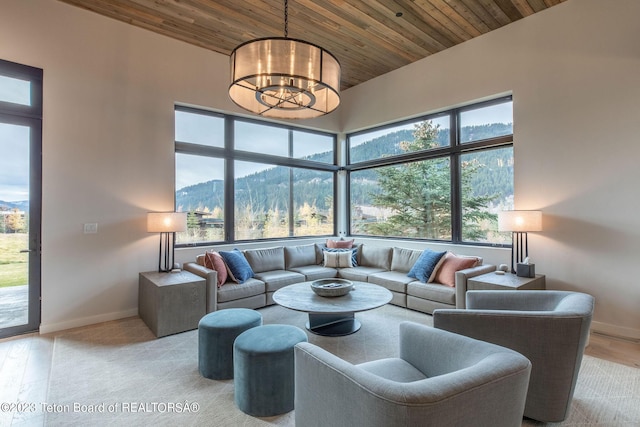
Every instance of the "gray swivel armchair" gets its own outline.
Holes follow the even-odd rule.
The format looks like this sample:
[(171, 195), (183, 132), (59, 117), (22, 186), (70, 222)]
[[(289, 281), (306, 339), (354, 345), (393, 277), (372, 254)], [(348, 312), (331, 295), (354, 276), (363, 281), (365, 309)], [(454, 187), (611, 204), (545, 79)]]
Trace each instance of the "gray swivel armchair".
[(295, 425), (305, 427), (349, 426), (362, 427), (435, 426), (520, 427), (531, 365), (525, 357), (506, 348), (411, 322), (403, 322), (400, 326), (399, 357), (385, 359), (354, 365), (310, 343), (298, 343), (295, 348)]
[(583, 293), (560, 291), (469, 291), (466, 295), (466, 310), (445, 309), (433, 311), (434, 327), (464, 335), (510, 348), (526, 356), (533, 364), (524, 414), (528, 418), (546, 422), (558, 422), (567, 418), (585, 347), (587, 343), (594, 305), (593, 297)]

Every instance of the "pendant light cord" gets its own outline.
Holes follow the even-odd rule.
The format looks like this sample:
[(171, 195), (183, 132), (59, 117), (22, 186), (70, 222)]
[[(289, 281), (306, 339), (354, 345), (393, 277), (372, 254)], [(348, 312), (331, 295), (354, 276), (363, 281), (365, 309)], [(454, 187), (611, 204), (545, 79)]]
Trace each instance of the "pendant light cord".
[(287, 38), (288, 38), (288, 0), (285, 0), (284, 3), (284, 37)]

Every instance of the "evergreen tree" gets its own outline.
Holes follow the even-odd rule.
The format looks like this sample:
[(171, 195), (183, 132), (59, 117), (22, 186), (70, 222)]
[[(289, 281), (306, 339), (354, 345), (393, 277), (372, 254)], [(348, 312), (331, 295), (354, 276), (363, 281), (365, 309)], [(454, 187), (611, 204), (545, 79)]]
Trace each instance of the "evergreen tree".
[[(451, 230), (450, 167), (448, 158), (442, 158), (408, 163), (395, 167), (385, 167), (377, 171), (379, 191), (370, 195), (374, 206), (387, 209), (392, 212), (385, 222), (367, 224), (366, 229), (368, 233), (378, 235), (412, 237), (434, 239), (451, 239)], [(471, 187), (472, 178), (482, 166), (479, 162), (468, 162), (462, 166), (462, 176), (461, 183), (465, 238), (473, 240), (483, 236), (480, 221), (494, 219), (495, 215), (482, 210), (495, 196), (474, 196)], [(430, 120), (415, 124), (413, 135), (415, 140), (401, 142), (399, 146), (403, 153), (436, 148), (438, 144), (438, 126), (434, 126)]]
[(200, 227), (200, 222), (198, 217), (194, 211), (191, 211), (187, 213), (187, 228), (191, 230), (192, 229), (199, 229)]

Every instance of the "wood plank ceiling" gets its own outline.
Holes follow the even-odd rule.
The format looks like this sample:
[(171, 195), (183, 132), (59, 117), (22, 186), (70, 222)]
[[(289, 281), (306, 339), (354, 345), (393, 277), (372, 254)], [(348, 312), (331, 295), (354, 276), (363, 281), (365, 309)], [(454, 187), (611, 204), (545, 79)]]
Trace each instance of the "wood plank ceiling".
[[(290, 0), (288, 8), (289, 22), (288, 36), (316, 44), (335, 54), (342, 66), (342, 90), (351, 87), (558, 4), (567, 0)], [(274, 0), (59, 0), (139, 27), (227, 55), (238, 45), (251, 39), (284, 35), (284, 1)]]

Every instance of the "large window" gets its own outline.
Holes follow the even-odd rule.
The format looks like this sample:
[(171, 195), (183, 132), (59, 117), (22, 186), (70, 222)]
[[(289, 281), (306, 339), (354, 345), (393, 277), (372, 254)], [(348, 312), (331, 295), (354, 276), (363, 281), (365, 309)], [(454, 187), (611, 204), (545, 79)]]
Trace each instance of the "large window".
[(348, 163), (350, 206), (350, 233), (354, 235), (384, 236), (449, 241), (457, 243), (509, 244), (509, 237), (497, 232), (497, 211), (513, 208), (513, 125), (511, 96), (348, 135)]
[(216, 243), (309, 236), (322, 236), (335, 234), (334, 221), (334, 176), (338, 169), (335, 163), (335, 135), (241, 118), (184, 107), (176, 107), (175, 120), (176, 210), (188, 213), (188, 230), (177, 234), (177, 245), (202, 245)]

